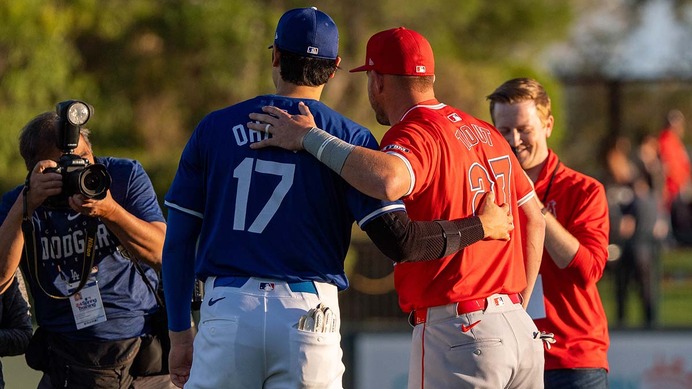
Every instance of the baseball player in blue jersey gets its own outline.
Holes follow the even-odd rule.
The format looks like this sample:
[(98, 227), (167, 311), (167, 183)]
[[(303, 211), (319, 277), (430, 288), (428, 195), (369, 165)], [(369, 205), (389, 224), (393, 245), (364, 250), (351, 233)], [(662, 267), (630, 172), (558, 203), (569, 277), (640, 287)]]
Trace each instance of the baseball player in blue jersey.
[[(252, 150), (250, 144), (266, 138), (269, 133), (247, 129), (248, 115), (269, 104), (297, 114), (299, 101), (307, 103), (320, 127), (331, 129), (331, 134), (349, 143), (375, 149), (378, 144), (369, 131), (318, 101), (327, 80), (333, 77), (339, 63), (337, 28), (330, 16), (311, 7), (290, 10), (279, 20), (272, 50), (272, 65), (276, 94), (263, 95), (208, 114), (197, 126), (182, 154), (177, 172), (164, 201), (169, 211), (163, 263), (164, 284), (174, 286), (165, 289), (172, 346), (169, 359), (172, 383), (184, 388), (340, 388), (344, 366), (341, 359), (338, 293), (349, 285), (342, 265), (349, 246), (352, 223), (356, 222), (388, 256), (397, 261), (434, 260), (481, 239), (507, 239), (512, 228), (507, 206), (496, 207), (490, 194), (479, 216), (451, 221), (410, 222), (402, 202), (383, 202), (363, 195), (305, 151), (296, 153), (279, 149)], [(197, 336), (190, 328), (190, 301), (195, 273), (206, 284)], [(326, 148), (338, 164), (343, 151)], [(444, 229), (459, 232), (445, 235)]]

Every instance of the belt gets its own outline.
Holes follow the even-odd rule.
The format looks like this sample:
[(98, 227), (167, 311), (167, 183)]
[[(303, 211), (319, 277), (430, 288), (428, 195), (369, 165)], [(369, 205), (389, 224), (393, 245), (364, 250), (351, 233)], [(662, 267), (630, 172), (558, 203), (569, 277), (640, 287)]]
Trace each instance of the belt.
[[(521, 304), (521, 298), (519, 294), (515, 293), (514, 294), (504, 295), (495, 295), (485, 298), (462, 301), (455, 303), (456, 307), (456, 315), (466, 314), (486, 309), (490, 303), (496, 306), (500, 306), (505, 304), (503, 297), (509, 297), (510, 301), (515, 304)], [(411, 315), (412, 323), (414, 325), (425, 323), (427, 320), (429, 307), (424, 309), (414, 310)]]
[[(245, 285), (250, 278), (251, 277), (239, 276), (223, 276), (219, 277), (216, 277), (214, 281), (214, 287), (230, 287), (239, 288)], [(318, 293), (313, 281), (298, 281), (296, 282), (285, 282), (288, 287), (292, 292), (299, 293), (311, 293), (317, 295)], [(270, 280), (265, 284), (271, 284)]]

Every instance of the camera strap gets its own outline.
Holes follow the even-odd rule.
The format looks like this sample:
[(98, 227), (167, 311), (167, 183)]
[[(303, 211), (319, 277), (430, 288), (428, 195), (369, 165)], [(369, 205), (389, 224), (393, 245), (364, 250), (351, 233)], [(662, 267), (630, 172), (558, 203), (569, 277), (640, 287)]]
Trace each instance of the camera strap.
[[(158, 305), (161, 309), (165, 309), (165, 304), (163, 300), (159, 294), (154, 288), (150, 281), (146, 276), (144, 270), (141, 266), (137, 258), (131, 258), (135, 268), (142, 278), (143, 281), (149, 290), (154, 296), (156, 300)], [(161, 280), (158, 284), (161, 285)], [(158, 276), (158, 271), (157, 274)]]
[(43, 292), (48, 296), (55, 299), (67, 299), (71, 297), (81, 290), (87, 282), (94, 262), (96, 249), (95, 249), (97, 226), (97, 219), (91, 217), (87, 219), (85, 231), (84, 259), (82, 262), (82, 269), (80, 275), (80, 281), (76, 289), (67, 295), (54, 295), (46, 291), (40, 280), (38, 272), (38, 250), (43, 247), (37, 243), (37, 236), (32, 218), (28, 213), (27, 200), (29, 188), (28, 177), (23, 191), (23, 211), (22, 230), (24, 238), (24, 246), (27, 263), (30, 275), (35, 279), (36, 283)]

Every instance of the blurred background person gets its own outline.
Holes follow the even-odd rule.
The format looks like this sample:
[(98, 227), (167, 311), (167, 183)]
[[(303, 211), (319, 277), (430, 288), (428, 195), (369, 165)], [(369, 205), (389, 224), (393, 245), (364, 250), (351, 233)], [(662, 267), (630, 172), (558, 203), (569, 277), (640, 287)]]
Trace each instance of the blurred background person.
[(690, 162), (689, 155), (683, 141), (685, 133), (685, 118), (681, 110), (671, 109), (665, 119), (665, 124), (658, 137), (660, 158), (662, 163), (665, 183), (663, 190), (663, 200), (665, 205), (670, 212), (670, 219), (672, 236), (677, 244), (688, 246), (692, 244), (692, 214), (690, 207), (692, 196), (692, 188), (690, 184)]
[(614, 273), (616, 296), (616, 325), (624, 328), (626, 320), (629, 292), (634, 281), (643, 316), (643, 327), (652, 328), (656, 325), (657, 311), (661, 240), (667, 230), (659, 228), (663, 219), (660, 212), (660, 198), (656, 193), (654, 187), (655, 180), (645, 166), (653, 168), (654, 164), (650, 159), (654, 144), (651, 137), (644, 137), (633, 154), (630, 139), (623, 137), (618, 137), (610, 142), (605, 155), (607, 176), (604, 181), (609, 204), (611, 228), (610, 235), (612, 268)]
[[(21, 355), (25, 352), (33, 332), (31, 317), (28, 304), (21, 292), (17, 278), (15, 277), (8, 289), (2, 295), (0, 302), (0, 357)], [(5, 389), (5, 383), (2, 369), (2, 365), (0, 362), (0, 389)]]

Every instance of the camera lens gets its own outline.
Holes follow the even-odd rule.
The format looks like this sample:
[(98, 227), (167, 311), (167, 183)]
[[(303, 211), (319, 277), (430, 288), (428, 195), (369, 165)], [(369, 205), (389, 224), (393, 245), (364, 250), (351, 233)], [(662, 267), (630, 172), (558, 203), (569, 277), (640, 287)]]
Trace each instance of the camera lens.
[(83, 187), (90, 191), (94, 191), (98, 189), (102, 184), (102, 178), (95, 174), (86, 174), (84, 178)]
[(110, 186), (111, 182), (111, 178), (105, 167), (100, 164), (94, 164), (86, 167), (84, 170), (80, 172), (79, 183), (79, 190), (82, 195), (89, 198), (101, 199), (105, 197), (106, 193)]

